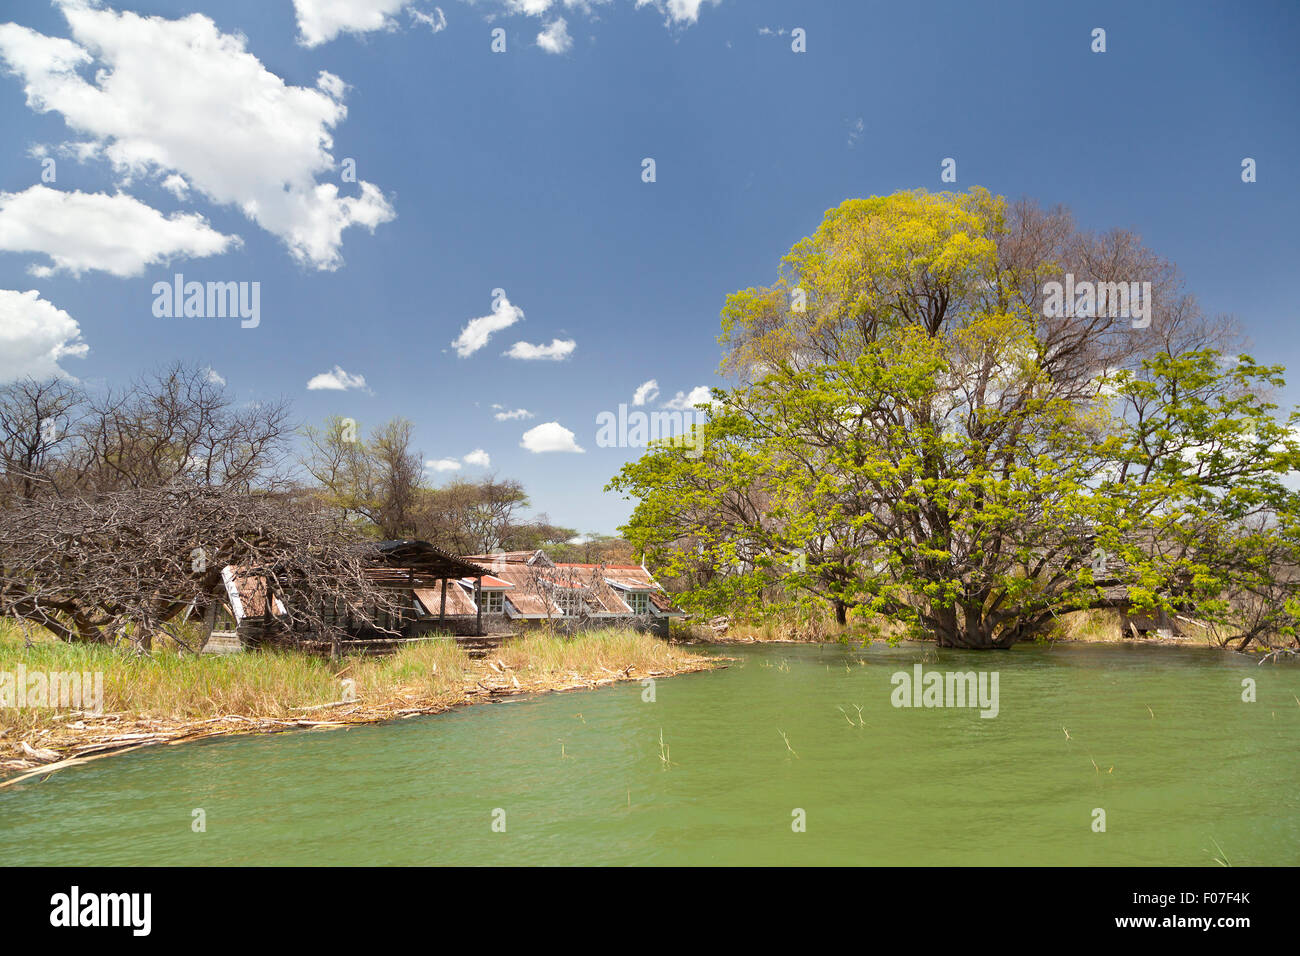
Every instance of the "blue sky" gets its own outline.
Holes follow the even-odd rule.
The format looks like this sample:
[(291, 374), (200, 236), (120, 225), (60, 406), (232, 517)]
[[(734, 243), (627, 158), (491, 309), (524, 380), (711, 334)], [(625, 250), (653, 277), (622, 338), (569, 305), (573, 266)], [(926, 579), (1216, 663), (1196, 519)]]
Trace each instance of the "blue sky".
[[(459, 463), (433, 480), (493, 472), (522, 480), (538, 510), (582, 531), (614, 532), (631, 505), (600, 489), (638, 450), (597, 447), (595, 421), (653, 378), (660, 393), (647, 410), (719, 379), (718, 314), (726, 293), (773, 280), (780, 256), (843, 199), (917, 187), (940, 190), (940, 160), (957, 159), (957, 186), (1069, 205), (1086, 228), (1130, 227), (1178, 266), (1208, 312), (1237, 315), (1260, 358), (1300, 368), (1296, 271), (1300, 8), (1293, 3), (770, 2), (743, 0), (476, 0), (335, 2), (346, 22), (322, 19), (313, 0), (1, 5), (0, 56), (0, 337), (0, 376), (59, 369), (91, 385), (120, 380), (178, 358), (209, 365), (241, 400), (289, 396), (302, 422), (352, 416), (365, 430), (397, 414), (412, 419), (424, 458)], [(156, 318), (152, 286), (180, 271), (188, 280), (260, 282), (261, 324), (245, 330), (235, 318)], [(496, 288), (525, 316), (464, 357), (452, 345), (473, 318), (490, 315)], [(552, 421), (569, 430), (582, 453), (521, 448), (524, 432)], [(562, 361), (505, 356), (518, 341), (546, 347), (557, 341), (574, 346)], [(366, 387), (308, 390), (309, 380), (339, 367)], [(1107, 52), (1090, 52), (1092, 28), (1106, 29)], [(496, 421), (494, 408), (528, 410), (531, 418)], [(1257, 182), (1241, 182), (1242, 158), (1257, 160)], [(806, 53), (791, 51), (793, 27), (806, 30)], [(656, 160), (656, 182), (642, 182), (643, 158)], [(56, 181), (42, 183), (43, 158), (55, 159)], [(351, 158), (358, 182), (341, 182), (340, 165)], [(506, 52), (490, 50), (495, 28), (505, 29)], [(463, 461), (481, 449), (490, 466)]]

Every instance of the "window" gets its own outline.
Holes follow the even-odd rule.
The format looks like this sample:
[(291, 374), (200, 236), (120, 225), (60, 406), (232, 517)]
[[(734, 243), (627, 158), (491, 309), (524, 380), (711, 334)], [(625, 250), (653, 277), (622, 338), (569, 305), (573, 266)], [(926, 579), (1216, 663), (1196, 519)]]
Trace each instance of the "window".
[(556, 588), (554, 594), (554, 601), (564, 615), (578, 615), (583, 611), (583, 605), (581, 593), (577, 588)]
[(623, 595), (624, 600), (630, 607), (633, 614), (641, 615), (650, 613), (650, 603), (649, 594), (645, 592), (625, 592)]
[(231, 610), (228, 604), (223, 601), (218, 601), (214, 617), (213, 631), (218, 632), (234, 632), (237, 628), (237, 623)]
[(498, 590), (481, 590), (480, 595), (480, 607), (483, 614), (500, 614), (504, 612), (504, 595), (502, 591)]

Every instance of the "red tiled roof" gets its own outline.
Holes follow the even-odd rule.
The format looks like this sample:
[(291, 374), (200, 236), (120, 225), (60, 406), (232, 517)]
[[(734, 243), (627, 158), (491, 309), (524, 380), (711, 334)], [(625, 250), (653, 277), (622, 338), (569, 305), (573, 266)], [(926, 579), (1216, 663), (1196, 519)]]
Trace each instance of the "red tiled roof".
[[(481, 585), (483, 589), (510, 589), (516, 587), (512, 583), (494, 575), (484, 575), (481, 580)], [(472, 588), (474, 579), (468, 578), (462, 578), (461, 581), (468, 586)]]

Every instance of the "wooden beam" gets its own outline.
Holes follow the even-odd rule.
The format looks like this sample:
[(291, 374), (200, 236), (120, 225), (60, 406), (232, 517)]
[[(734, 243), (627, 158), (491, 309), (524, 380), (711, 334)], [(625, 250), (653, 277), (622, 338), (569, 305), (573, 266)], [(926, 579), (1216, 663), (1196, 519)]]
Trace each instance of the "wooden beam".
[(480, 636), (483, 634), (482, 621), (482, 609), (481, 576), (476, 576), (475, 583), (476, 623), (476, 636)]
[(445, 622), (446, 613), (447, 579), (443, 578), (442, 583), (440, 617), (440, 622)]

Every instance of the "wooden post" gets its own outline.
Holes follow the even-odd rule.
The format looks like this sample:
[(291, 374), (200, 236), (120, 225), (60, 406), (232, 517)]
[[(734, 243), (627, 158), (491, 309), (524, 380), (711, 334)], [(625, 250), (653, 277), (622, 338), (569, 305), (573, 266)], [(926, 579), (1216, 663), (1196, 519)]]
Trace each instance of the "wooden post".
[(440, 622), (444, 622), (446, 615), (447, 578), (444, 577), (442, 581), (440, 616)]
[(410, 610), (411, 620), (411, 629), (413, 633), (418, 633), (415, 628), (415, 613), (413, 608), (414, 600), (414, 585), (415, 581), (414, 568), (410, 567), (408, 570), (408, 586), (411, 590), (407, 597), (407, 601), (403, 608), (403, 625), (400, 629), (404, 637), (414, 635), (408, 633), (405, 623), (408, 609)]
[(482, 605), (481, 576), (477, 576), (475, 580), (475, 599), (477, 615), (476, 618), (476, 636), (480, 636), (483, 634), (482, 621)]
[(263, 579), (264, 601), (263, 628), (263, 641), (269, 640), (272, 622), (272, 613), (270, 581), (269, 577)]

